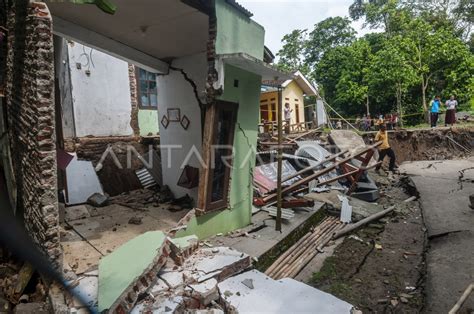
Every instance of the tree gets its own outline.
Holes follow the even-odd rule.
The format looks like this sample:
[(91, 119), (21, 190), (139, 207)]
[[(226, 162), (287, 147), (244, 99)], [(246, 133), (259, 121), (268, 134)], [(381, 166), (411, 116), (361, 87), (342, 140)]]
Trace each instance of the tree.
[(325, 52), (336, 47), (350, 45), (356, 38), (356, 32), (351, 26), (351, 22), (348, 18), (336, 16), (328, 18), (315, 25), (313, 30), (309, 33), (308, 38), (305, 44), (305, 55), (306, 61), (313, 69), (323, 56)]
[(283, 70), (292, 72), (293, 71), (298, 70), (307, 75), (309, 70), (304, 59), (304, 48), (306, 44), (306, 30), (301, 30), (297, 29), (286, 35), (282, 38), (283, 47), (278, 51), (277, 55), (279, 58), (277, 65), (277, 67)]
[(442, 72), (447, 73), (452, 69), (458, 67), (469, 54), (467, 46), (448, 29), (440, 29), (436, 30), (424, 20), (420, 18), (416, 18), (407, 24), (404, 33), (403, 39), (399, 44), (401, 52), (406, 56), (408, 61), (416, 71), (419, 78), (423, 109), (426, 113), (428, 110), (426, 95), (427, 91), (435, 76)]
[(371, 54), (370, 47), (367, 41), (363, 39), (359, 39), (350, 46), (339, 46), (326, 52), (316, 67), (315, 76), (316, 80), (322, 87), (326, 100), (331, 103), (339, 110), (344, 113), (351, 114), (358, 114), (362, 113), (367, 102), (368, 92), (368, 88), (366, 76), (367, 72), (367, 67)]
[(395, 95), (397, 112), (400, 117), (403, 115), (404, 111), (402, 105), (402, 98), (409, 88), (418, 83), (418, 77), (416, 71), (399, 48), (399, 43), (404, 40), (402, 36), (396, 36), (386, 41), (383, 49), (379, 50), (371, 59), (370, 66), (368, 73), (368, 78), (370, 89), (375, 93), (382, 88), (390, 91)]

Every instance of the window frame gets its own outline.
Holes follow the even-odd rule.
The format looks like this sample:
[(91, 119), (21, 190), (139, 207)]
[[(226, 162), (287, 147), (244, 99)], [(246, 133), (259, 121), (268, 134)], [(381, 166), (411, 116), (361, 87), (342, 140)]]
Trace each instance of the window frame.
[[(203, 149), (203, 158), (205, 162), (205, 166), (200, 175), (200, 181), (198, 195), (198, 208), (196, 212), (199, 215), (213, 211), (221, 210), (229, 208), (229, 195), (231, 180), (231, 173), (234, 160), (233, 151), (238, 113), (238, 103), (217, 100), (215, 104), (209, 107), (206, 113), (206, 124), (204, 132)], [(215, 169), (210, 167), (215, 163), (212, 159), (215, 155), (211, 151), (217, 143), (217, 130), (219, 114), (221, 110), (232, 111), (232, 120), (227, 140), (227, 145), (231, 145), (233, 149), (228, 149), (226, 156), (232, 156), (231, 160), (225, 160), (230, 166), (225, 168), (223, 193), (222, 198), (216, 201), (212, 201), (212, 181)]]
[(141, 93), (142, 92), (141, 85), (140, 70), (146, 72), (147, 76), (146, 83), (147, 81), (147, 92), (146, 92), (148, 99), (148, 100), (151, 105), (150, 93), (148, 92), (149, 88), (148, 82), (152, 81), (148, 79), (148, 74), (152, 74), (155, 75), (155, 84), (157, 85), (157, 84), (156, 79), (156, 74), (145, 70), (138, 67), (136, 67), (135, 72), (136, 83), (137, 95), (137, 100), (138, 108), (142, 110), (158, 110), (158, 86), (157, 86), (156, 87), (156, 96), (157, 102), (156, 106), (148, 105), (150, 106), (145, 106), (142, 104)]

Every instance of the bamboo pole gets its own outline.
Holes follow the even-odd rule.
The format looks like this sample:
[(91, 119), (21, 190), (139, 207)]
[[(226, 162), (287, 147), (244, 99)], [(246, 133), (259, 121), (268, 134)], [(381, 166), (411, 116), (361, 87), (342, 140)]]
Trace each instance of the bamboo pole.
[[(292, 191), (302, 184), (305, 184), (316, 178), (329, 172), (341, 165), (360, 155), (367, 153), (370, 150), (375, 148), (379, 146), (382, 142), (378, 142), (366, 148), (362, 151), (354, 154), (341, 160), (334, 164), (311, 175), (302, 179), (299, 181), (281, 190), (281, 193), (287, 193)], [(273, 194), (271, 194), (262, 199), (266, 202), (273, 200), (277, 196), (277, 198), (279, 194), (277, 190), (277, 195)], [(344, 175), (345, 176), (348, 174)]]
[(335, 226), (336, 222), (335, 220), (328, 225), (324, 231), (317, 235), (317, 236), (310, 244), (300, 248), (299, 249), (297, 256), (287, 260), (282, 266), (279, 270), (274, 276), (275, 279), (280, 279), (288, 276), (288, 274), (301, 259), (308, 254), (309, 251), (315, 251), (315, 246), (319, 243), (326, 232), (330, 232)]
[(281, 232), (282, 224), (282, 209), (281, 211), (282, 203), (282, 135), (283, 137), (282, 130), (282, 110), (281, 106), (282, 102), (282, 94), (281, 85), (278, 88), (278, 105), (277, 103), (278, 110), (277, 114), (278, 118), (278, 138), (277, 161), (277, 212), (275, 230)]
[(449, 314), (456, 314), (461, 308), (463, 304), (467, 299), (474, 289), (474, 283), (471, 283), (466, 289), (459, 300), (456, 303), (453, 307), (448, 313)]
[(311, 232), (309, 232), (294, 244), (285, 252), (267, 269), (265, 273), (269, 276), (282, 267), (282, 263), (292, 254), (306, 241), (321, 229), (325, 225), (329, 223), (333, 220), (333, 217), (330, 217), (326, 219)]
[[(333, 235), (333, 239), (336, 239), (361, 227), (375, 220), (377, 220), (381, 218), (391, 212), (396, 208), (396, 205), (394, 205), (382, 211), (370, 216), (363, 219), (354, 224), (350, 225), (339, 231)], [(416, 198), (417, 197), (413, 196), (403, 201), (406, 203), (415, 200)]]
[(348, 152), (348, 150), (346, 150), (339, 153), (329, 156), (324, 160), (312, 166), (310, 166), (299, 171), (282, 179), (282, 182), (285, 182), (291, 179), (307, 172), (311, 170), (315, 169), (324, 164), (328, 162), (332, 161), (336, 159), (342, 155)]
[(308, 237), (306, 237), (304, 241), (298, 242), (290, 248), (289, 253), (283, 258), (278, 260), (274, 264), (278, 266), (272, 271), (272, 277), (277, 277), (293, 262), (303, 253), (305, 249), (309, 247), (325, 232), (334, 224), (336, 223), (336, 220), (329, 220), (331, 221), (326, 221), (324, 226), (321, 226), (320, 230), (316, 231), (311, 234), (310, 232)]
[(286, 277), (294, 278), (321, 250), (321, 248), (325, 246), (328, 242), (332, 240), (332, 234), (336, 231), (343, 227), (343, 225), (341, 224), (336, 224), (326, 235), (319, 240), (316, 249), (309, 250), (305, 256), (300, 259), (296, 265), (294, 265), (292, 269), (285, 274), (285, 278)]

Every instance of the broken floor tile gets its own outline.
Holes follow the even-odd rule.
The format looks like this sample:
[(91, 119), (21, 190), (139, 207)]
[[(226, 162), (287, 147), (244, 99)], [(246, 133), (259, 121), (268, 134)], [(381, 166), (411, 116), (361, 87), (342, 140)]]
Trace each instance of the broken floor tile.
[[(241, 313), (255, 312), (278, 313), (350, 313), (353, 306), (350, 304), (322, 291), (292, 279), (286, 278), (278, 281), (274, 280), (262, 273), (255, 270), (251, 270), (229, 278), (218, 284), (219, 291), (232, 291), (232, 294), (224, 294), (224, 302), (230, 307)], [(241, 282), (250, 278), (253, 282), (254, 289), (250, 289)]]
[(158, 273), (158, 277), (166, 283), (169, 287), (169, 288), (174, 289), (184, 285), (184, 283), (183, 272), (170, 270), (162, 270)]
[(163, 280), (159, 278), (154, 286), (150, 289), (150, 293), (154, 296), (156, 296), (164, 292), (164, 291), (168, 291), (170, 288)]
[(65, 221), (69, 221), (68, 222), (77, 220), (90, 217), (89, 209), (88, 209), (86, 205), (77, 205), (75, 206), (66, 207), (65, 210)]
[(173, 296), (167, 297), (163, 296), (156, 299), (157, 300), (153, 303), (145, 301), (138, 304), (133, 308), (130, 314), (151, 313), (178, 313), (184, 312), (184, 307), (185, 299), (180, 296)]
[(102, 258), (99, 265), (99, 285), (98, 306), (99, 312), (109, 309), (111, 313), (116, 309), (128, 312), (136, 301), (137, 294), (145, 292), (157, 279), (157, 273), (165, 263), (169, 252), (169, 245), (164, 233), (160, 231), (151, 231), (138, 236), (122, 245), (110, 254)]
[(194, 235), (184, 236), (186, 237), (176, 238), (170, 239), (170, 243), (171, 253), (170, 257), (174, 260), (176, 264), (181, 265), (187, 257), (191, 255), (199, 246), (199, 241), (198, 237)]
[(192, 297), (198, 299), (202, 305), (209, 305), (213, 301), (219, 300), (220, 295), (217, 286), (217, 279), (212, 278), (202, 283), (189, 286), (192, 289), (191, 294)]
[(88, 304), (83, 304), (75, 297), (73, 302), (76, 309), (79, 309), (86, 306), (86, 305), (93, 309), (97, 311), (98, 281), (98, 276), (86, 276), (77, 279), (78, 284), (73, 288), (74, 294), (80, 296), (84, 302)]
[(213, 253), (214, 248), (202, 248), (198, 250), (186, 260), (182, 267), (185, 269), (185, 277), (192, 278), (197, 282), (202, 282), (211, 278), (216, 278), (217, 281), (221, 281), (228, 277), (241, 272), (251, 266), (251, 260), (250, 256), (227, 247), (217, 247), (218, 251), (217, 253)]

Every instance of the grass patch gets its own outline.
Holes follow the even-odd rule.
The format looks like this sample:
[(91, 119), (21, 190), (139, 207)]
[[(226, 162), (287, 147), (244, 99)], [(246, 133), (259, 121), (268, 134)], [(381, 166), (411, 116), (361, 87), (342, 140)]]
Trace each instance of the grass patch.
[(337, 259), (333, 256), (329, 256), (331, 257), (327, 257), (324, 263), (319, 272), (313, 273), (311, 280), (312, 283), (317, 284), (315, 283), (320, 283), (324, 281), (334, 279), (337, 275), (335, 264)]

